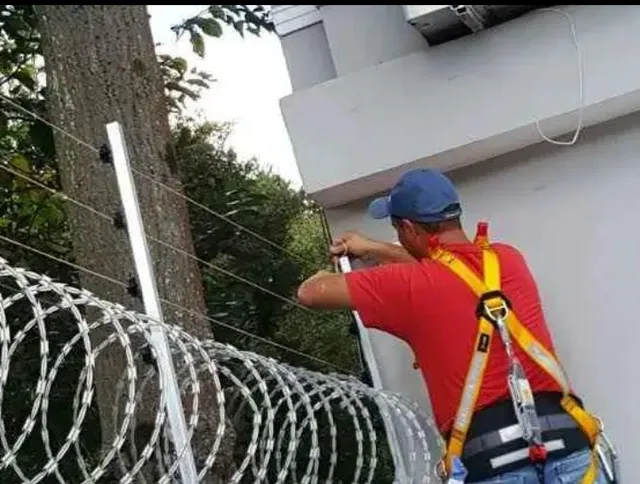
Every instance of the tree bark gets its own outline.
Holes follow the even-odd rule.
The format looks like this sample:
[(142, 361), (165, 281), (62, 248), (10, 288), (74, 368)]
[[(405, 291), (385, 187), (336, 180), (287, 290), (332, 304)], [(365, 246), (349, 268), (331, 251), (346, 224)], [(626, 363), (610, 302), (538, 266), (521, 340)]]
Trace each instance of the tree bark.
[[(50, 121), (96, 148), (107, 142), (105, 124), (116, 120), (122, 124), (133, 167), (181, 192), (174, 159), (168, 151), (170, 130), (161, 74), (156, 58), (146, 7), (142, 5), (50, 5), (36, 7), (43, 39)], [(62, 188), (69, 196), (111, 215), (121, 208), (113, 166), (100, 162), (96, 153), (67, 135), (55, 132), (55, 142)], [(127, 234), (103, 219), (76, 207), (70, 207), (74, 234), (74, 256), (79, 265), (124, 282), (135, 272)], [(158, 186), (135, 176), (141, 210), (147, 233), (174, 246), (193, 253), (186, 202)], [(149, 241), (160, 296), (201, 314), (207, 314), (198, 265), (184, 255)], [(116, 428), (111, 418), (117, 382), (125, 368), (123, 352), (113, 345), (97, 360), (97, 394), (103, 443), (110, 448)], [(201, 420), (196, 444), (200, 460), (211, 449), (217, 423), (217, 406), (212, 392), (205, 387), (201, 399)], [(81, 274), (83, 286), (102, 298), (141, 310), (141, 302), (129, 296), (123, 288), (93, 276)], [(197, 338), (212, 338), (209, 322), (164, 305), (165, 320), (180, 325)], [(149, 425), (155, 413), (153, 398), (148, 397), (141, 404), (136, 415)], [(223, 481), (230, 462), (223, 453), (218, 458), (223, 468), (217, 467), (215, 480)]]

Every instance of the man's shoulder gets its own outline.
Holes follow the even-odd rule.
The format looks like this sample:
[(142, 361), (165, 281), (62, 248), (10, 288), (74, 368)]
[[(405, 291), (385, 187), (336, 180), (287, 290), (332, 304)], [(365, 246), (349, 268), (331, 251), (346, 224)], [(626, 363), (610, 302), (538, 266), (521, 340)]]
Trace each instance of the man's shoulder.
[(527, 261), (525, 256), (519, 249), (512, 245), (504, 243), (492, 243), (491, 245), (498, 255), (502, 266), (505, 267), (510, 267), (517, 270), (523, 269), (528, 267)]
[(522, 257), (522, 253), (519, 249), (512, 245), (507, 243), (501, 242), (496, 242), (491, 244), (491, 247), (499, 254), (512, 255), (516, 255)]

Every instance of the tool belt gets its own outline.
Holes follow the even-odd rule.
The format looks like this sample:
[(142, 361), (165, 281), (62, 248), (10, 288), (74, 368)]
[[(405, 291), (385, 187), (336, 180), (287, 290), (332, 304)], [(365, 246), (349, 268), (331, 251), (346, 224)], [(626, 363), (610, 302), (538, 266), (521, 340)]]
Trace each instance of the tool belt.
[[(531, 464), (528, 451), (529, 444), (522, 438), (522, 430), (514, 413), (513, 404), (509, 398), (474, 413), (475, 414), (462, 453), (462, 461), (469, 474), (465, 482), (471, 483), (489, 479), (501, 474), (514, 471)], [(553, 392), (535, 393), (536, 408), (538, 412), (544, 442), (548, 452), (548, 458), (561, 458), (589, 447), (589, 442), (573, 418), (561, 407), (562, 394)]]

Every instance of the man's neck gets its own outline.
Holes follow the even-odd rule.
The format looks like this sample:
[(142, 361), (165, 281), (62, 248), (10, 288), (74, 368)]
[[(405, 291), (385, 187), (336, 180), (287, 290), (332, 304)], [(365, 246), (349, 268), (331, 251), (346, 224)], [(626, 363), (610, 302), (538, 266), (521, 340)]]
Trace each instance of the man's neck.
[(455, 229), (442, 232), (438, 235), (438, 240), (440, 244), (470, 243), (472, 242), (466, 235), (462, 229)]

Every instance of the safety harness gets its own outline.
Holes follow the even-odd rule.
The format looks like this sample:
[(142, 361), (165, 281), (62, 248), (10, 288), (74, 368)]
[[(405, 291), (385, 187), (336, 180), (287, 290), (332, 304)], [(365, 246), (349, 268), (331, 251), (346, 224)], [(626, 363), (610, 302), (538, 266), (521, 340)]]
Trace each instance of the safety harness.
[[(490, 246), (487, 235), (488, 225), (484, 222), (479, 222), (475, 242), (483, 251), (483, 279), (453, 254), (434, 243), (430, 246), (430, 258), (454, 272), (479, 298), (476, 314), (478, 318), (478, 329), (473, 353), (460, 400), (443, 457), (438, 467), (438, 474), (443, 481), (458, 482), (451, 477), (454, 463), (460, 461), (487, 365), (494, 333), (497, 328), (509, 357), (510, 365), (507, 380), (517, 419), (522, 431), (523, 438), (529, 445), (529, 457), (532, 462), (543, 462), (547, 456), (547, 449), (542, 439), (542, 429), (536, 410), (534, 398), (529, 382), (513, 350), (512, 338), (529, 357), (555, 380), (562, 390), (561, 406), (575, 421), (587, 438), (592, 451), (590, 464), (581, 481), (582, 484), (594, 484), (599, 469), (598, 456), (604, 461), (602, 452), (598, 445), (603, 429), (601, 421), (583, 409), (570, 392), (570, 387), (563, 369), (554, 355), (537, 340), (534, 336), (518, 319), (512, 310), (510, 302), (501, 290), (500, 264), (496, 253)], [(614, 471), (604, 463), (611, 482), (615, 480)], [(616, 454), (609, 441), (604, 437), (612, 459)]]

